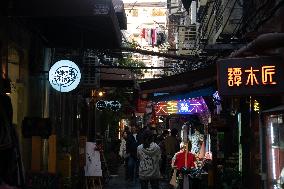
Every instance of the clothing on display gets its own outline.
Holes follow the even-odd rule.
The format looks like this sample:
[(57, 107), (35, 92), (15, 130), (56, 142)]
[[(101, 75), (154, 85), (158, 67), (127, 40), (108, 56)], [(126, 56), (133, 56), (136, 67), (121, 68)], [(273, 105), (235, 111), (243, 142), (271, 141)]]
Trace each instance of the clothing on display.
[(200, 151), (202, 142), (204, 141), (204, 135), (199, 132), (200, 131), (195, 130), (194, 134), (192, 136), (191, 134), (191, 139), (192, 147), (191, 152), (194, 154), (198, 154)]
[(146, 28), (142, 28), (140, 34), (141, 38), (144, 38), (148, 44), (149, 45), (153, 46), (152, 47), (161, 45), (162, 44), (166, 41), (166, 37), (164, 32), (163, 31), (159, 31), (159, 29), (155, 28), (150, 29)]

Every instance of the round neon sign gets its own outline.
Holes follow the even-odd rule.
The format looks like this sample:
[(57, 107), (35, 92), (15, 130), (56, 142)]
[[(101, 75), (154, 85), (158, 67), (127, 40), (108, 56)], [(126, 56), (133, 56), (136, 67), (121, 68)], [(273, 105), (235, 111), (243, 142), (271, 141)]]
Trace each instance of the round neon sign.
[(62, 92), (68, 92), (73, 90), (77, 87), (80, 82), (81, 77), (81, 73), (79, 68), (74, 62), (67, 60), (61, 60), (57, 62), (51, 67), (51, 68), (49, 72), (49, 81), (52, 87), (56, 90)]

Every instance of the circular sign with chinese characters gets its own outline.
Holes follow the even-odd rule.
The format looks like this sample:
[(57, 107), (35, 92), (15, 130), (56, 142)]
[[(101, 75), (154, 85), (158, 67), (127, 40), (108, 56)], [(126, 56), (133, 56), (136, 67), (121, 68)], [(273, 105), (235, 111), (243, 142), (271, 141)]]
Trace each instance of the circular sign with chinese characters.
[(100, 101), (97, 101), (96, 106), (97, 109), (101, 111), (105, 109), (106, 109), (107, 105), (108, 104), (104, 101), (102, 100), (98, 100)]
[(49, 72), (49, 81), (52, 87), (56, 90), (62, 92), (69, 92), (75, 89), (78, 85), (80, 83), (81, 75), (79, 67), (73, 62), (68, 60), (61, 60), (57, 62), (51, 67), (51, 68)]

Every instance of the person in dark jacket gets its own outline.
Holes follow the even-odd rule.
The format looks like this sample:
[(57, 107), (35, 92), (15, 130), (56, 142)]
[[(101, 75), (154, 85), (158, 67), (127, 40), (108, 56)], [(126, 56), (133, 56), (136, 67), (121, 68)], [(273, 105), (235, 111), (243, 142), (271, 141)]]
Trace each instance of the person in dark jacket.
[(18, 138), (16, 130), (12, 123), (13, 117), (13, 112), (12, 105), (10, 97), (1, 91), (0, 92), (0, 187), (17, 186), (24, 186), (24, 174), (23, 170)]
[(167, 162), (167, 154), (165, 150), (165, 138), (169, 135), (169, 131), (166, 129), (165, 129), (162, 134), (159, 138), (159, 142), (158, 144), (161, 150), (161, 164), (160, 169), (162, 176), (166, 178), (167, 176), (166, 172)]
[(138, 134), (138, 128), (134, 126), (131, 127), (131, 132), (128, 136), (126, 142), (126, 153), (128, 157), (127, 168), (127, 180), (131, 181), (129, 182), (134, 182), (134, 178), (135, 178), (138, 165), (137, 154), (137, 148), (140, 143), (140, 134)]
[(168, 135), (165, 139), (164, 143), (164, 147), (166, 158), (167, 165), (166, 166), (165, 174), (166, 178), (170, 178), (172, 174), (171, 163), (170, 163), (172, 159), (175, 154), (175, 153), (179, 151), (179, 142), (177, 137), (178, 131), (176, 128), (172, 128), (174, 129), (171, 129), (170, 135)]

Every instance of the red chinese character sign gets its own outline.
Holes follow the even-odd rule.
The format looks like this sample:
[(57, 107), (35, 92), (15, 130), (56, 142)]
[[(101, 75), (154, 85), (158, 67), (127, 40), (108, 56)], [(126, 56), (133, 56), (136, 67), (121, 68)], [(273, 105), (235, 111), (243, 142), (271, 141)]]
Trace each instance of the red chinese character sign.
[(273, 56), (275, 57), (267, 57), (245, 58), (240, 58), (224, 59), (217, 62), (218, 78), (218, 85), (219, 91), (221, 95), (231, 95), (235, 96), (246, 95), (265, 95), (280, 94), (284, 92), (284, 62), (282, 58)]

